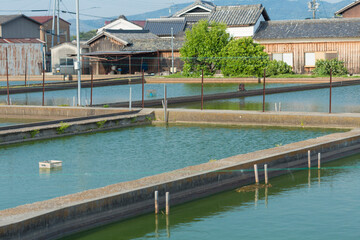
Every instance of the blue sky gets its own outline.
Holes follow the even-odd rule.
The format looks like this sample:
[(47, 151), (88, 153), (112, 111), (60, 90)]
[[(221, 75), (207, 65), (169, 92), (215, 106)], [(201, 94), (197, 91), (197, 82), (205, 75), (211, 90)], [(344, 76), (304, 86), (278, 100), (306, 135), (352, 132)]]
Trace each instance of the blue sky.
[[(174, 4), (192, 2), (193, 0), (117, 0), (80, 0), (80, 9), (83, 14), (108, 17), (122, 15), (130, 15), (142, 13), (168, 7)], [(52, 15), (52, 11), (51, 11), (54, 0), (34, 0), (36, 1), (28, 0), (0, 0), (1, 5), (0, 14), (15, 14), (22, 13), (26, 15)], [(59, 8), (71, 11), (75, 11), (75, 6), (76, 0), (63, 0)], [(36, 9), (47, 10), (47, 12), (42, 12), (34, 13), (28, 11)], [(72, 18), (71, 14), (62, 14), (62, 17), (66, 19)], [(323, 0), (330, 2), (338, 2), (342, 0)], [(95, 18), (88, 16), (83, 16), (82, 19)]]

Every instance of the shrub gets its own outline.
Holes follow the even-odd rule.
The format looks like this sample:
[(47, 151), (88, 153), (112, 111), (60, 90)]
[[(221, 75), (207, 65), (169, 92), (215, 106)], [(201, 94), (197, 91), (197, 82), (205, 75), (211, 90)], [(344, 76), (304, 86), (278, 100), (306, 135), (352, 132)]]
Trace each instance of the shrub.
[(290, 66), (286, 63), (282, 61), (272, 60), (273, 61), (269, 61), (268, 65), (266, 68), (266, 76), (273, 76), (283, 74), (293, 74), (292, 67)]
[(68, 127), (70, 127), (70, 125), (68, 123), (60, 122), (60, 127), (59, 127), (56, 129), (58, 134), (63, 134)]
[(259, 44), (253, 42), (253, 38), (247, 37), (249, 38), (242, 38), (230, 41), (228, 45), (222, 50), (221, 55), (222, 56), (221, 67), (222, 73), (226, 76), (237, 76), (241, 75), (256, 76), (260, 76), (263, 74), (263, 70), (266, 66), (269, 61), (268, 54), (264, 50), (265, 47)]
[(342, 75), (346, 75), (348, 72), (344, 65), (344, 61), (341, 61), (337, 59), (334, 59), (330, 60), (317, 60), (316, 63), (315, 68), (312, 72), (316, 75), (330, 75), (330, 69), (332, 69), (332, 74), (336, 76)]

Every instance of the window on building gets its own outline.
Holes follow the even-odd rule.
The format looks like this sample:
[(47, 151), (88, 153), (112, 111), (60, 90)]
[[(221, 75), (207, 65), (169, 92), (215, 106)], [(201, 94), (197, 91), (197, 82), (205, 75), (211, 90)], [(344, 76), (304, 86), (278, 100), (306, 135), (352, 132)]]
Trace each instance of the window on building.
[(293, 53), (274, 53), (273, 52), (272, 57), (273, 60), (282, 61), (286, 63), (290, 66), (293, 66)]
[(317, 60), (329, 60), (337, 58), (338, 56), (337, 52), (308, 52), (310, 53), (305, 53), (305, 66), (308, 67), (314, 67), (316, 63)]
[(74, 65), (73, 58), (60, 58), (60, 65), (65, 66), (72, 66)]

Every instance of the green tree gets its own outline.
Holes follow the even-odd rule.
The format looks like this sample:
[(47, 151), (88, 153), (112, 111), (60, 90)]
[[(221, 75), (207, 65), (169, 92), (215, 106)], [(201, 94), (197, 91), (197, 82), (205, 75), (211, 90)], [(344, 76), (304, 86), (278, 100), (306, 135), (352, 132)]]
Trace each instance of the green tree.
[(198, 75), (203, 68), (205, 74), (214, 74), (216, 70), (220, 68), (220, 54), (223, 48), (229, 43), (230, 39), (230, 35), (226, 31), (226, 25), (222, 23), (210, 22), (203, 20), (193, 26), (191, 30), (187, 30), (185, 34), (185, 42), (183, 46), (180, 51), (182, 57), (184, 62), (184, 75), (191, 75), (192, 73)]
[[(96, 28), (95, 30), (93, 30), (86, 32), (80, 32), (80, 40), (86, 41), (90, 39), (95, 36), (96, 36), (97, 32)], [(72, 35), (72, 40), (75, 40), (76, 38), (75, 34), (73, 37)]]
[(238, 76), (242, 75), (255, 76), (262, 76), (263, 70), (269, 62), (268, 54), (264, 50), (265, 47), (259, 44), (253, 42), (253, 38), (249, 37), (231, 40), (227, 46), (222, 49), (221, 55), (222, 59), (221, 63), (221, 67), (222, 73), (226, 76)]

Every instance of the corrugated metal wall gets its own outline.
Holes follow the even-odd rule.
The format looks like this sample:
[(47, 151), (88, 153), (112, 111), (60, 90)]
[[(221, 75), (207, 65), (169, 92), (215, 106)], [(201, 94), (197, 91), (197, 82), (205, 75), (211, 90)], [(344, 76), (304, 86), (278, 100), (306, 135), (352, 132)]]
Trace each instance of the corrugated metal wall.
[(346, 67), (350, 73), (360, 73), (360, 65), (359, 67), (360, 59), (360, 42), (330, 42), (308, 43), (284, 43), (268, 44), (259, 42), (261, 45), (265, 46), (265, 51), (270, 54), (273, 53), (293, 53), (294, 72), (299, 73), (304, 73), (305, 57), (305, 52), (325, 52), (336, 51), (338, 54), (338, 59), (344, 61)]
[(0, 46), (0, 75), (6, 75), (6, 49), (8, 49), (8, 57), (9, 75), (13, 76), (18, 75), (25, 75), (25, 60), (27, 65), (27, 75), (41, 75), (41, 69), (43, 59), (42, 48), (42, 44), (36, 43), (2, 43)]

